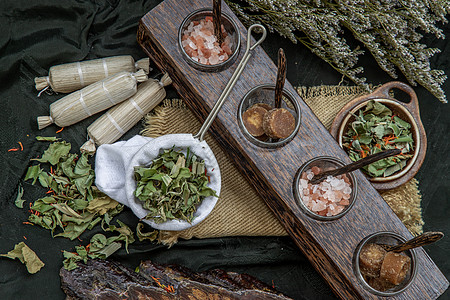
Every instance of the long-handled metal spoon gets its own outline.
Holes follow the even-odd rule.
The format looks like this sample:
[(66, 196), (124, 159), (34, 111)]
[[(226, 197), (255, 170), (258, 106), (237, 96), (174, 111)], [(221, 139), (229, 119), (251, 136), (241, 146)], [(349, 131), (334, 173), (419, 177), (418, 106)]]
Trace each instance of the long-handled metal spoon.
[(310, 184), (318, 184), (329, 176), (335, 176), (340, 175), (345, 173), (349, 173), (353, 171), (361, 168), (379, 160), (392, 156), (397, 155), (401, 153), (401, 149), (390, 149), (370, 155), (362, 159), (344, 166), (333, 170), (323, 172), (316, 175), (311, 179)]
[(441, 239), (445, 235), (441, 232), (426, 232), (413, 238), (403, 243), (402, 243), (395, 245), (387, 245), (383, 244), (381, 245), (387, 252), (392, 251), (398, 253), (411, 249), (419, 247), (433, 243)]
[[(216, 102), (203, 124), (198, 133), (193, 137), (199, 139), (200, 141), (204, 140), (204, 136), (207, 131), (213, 122), (219, 111), (223, 105), (228, 96), (238, 80), (250, 58), (254, 49), (263, 42), (267, 35), (265, 27), (259, 24), (254, 24), (249, 27), (247, 35), (247, 40), (246, 49), (241, 61), (234, 72), (219, 98)], [(251, 32), (259, 29), (262, 35), (253, 45), (251, 44), (252, 38)]]
[(221, 4), (222, 0), (213, 0), (213, 17), (214, 33), (218, 41), (219, 45), (222, 44), (223, 40), (223, 36), (221, 28)]

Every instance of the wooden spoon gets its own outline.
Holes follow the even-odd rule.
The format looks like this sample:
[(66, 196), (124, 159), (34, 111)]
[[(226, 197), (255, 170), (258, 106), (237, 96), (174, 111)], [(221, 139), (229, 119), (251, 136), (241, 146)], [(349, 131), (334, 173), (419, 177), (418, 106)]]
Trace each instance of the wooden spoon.
[(430, 244), (435, 242), (441, 239), (445, 235), (441, 232), (426, 232), (413, 238), (405, 242), (395, 245), (389, 245), (381, 244), (381, 245), (385, 250), (389, 252), (391, 251), (397, 253), (398, 253), (415, 248)]
[(223, 36), (221, 28), (221, 4), (222, 0), (213, 0), (213, 17), (214, 33), (218, 41), (219, 45), (221, 45), (223, 41)]
[(323, 172), (316, 175), (311, 179), (310, 184), (318, 184), (329, 176), (335, 176), (340, 175), (345, 173), (349, 173), (353, 171), (368, 165), (379, 160), (392, 156), (397, 155), (401, 153), (401, 149), (390, 149), (370, 155), (362, 159), (344, 166), (333, 170)]
[(283, 89), (285, 83), (287, 66), (286, 65), (286, 57), (283, 49), (281, 47), (278, 52), (278, 67), (276, 83), (275, 90), (275, 107), (273, 108), (281, 108), (282, 95)]

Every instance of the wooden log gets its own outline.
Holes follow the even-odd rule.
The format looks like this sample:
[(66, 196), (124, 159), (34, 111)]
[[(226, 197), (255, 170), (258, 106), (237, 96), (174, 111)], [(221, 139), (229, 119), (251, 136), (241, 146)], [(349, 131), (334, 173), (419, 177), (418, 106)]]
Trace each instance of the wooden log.
[[(254, 86), (262, 84), (275, 84), (277, 68), (261, 47), (257, 47), (249, 62), (211, 127), (210, 132), (258, 192), (283, 225), (300, 249), (329, 284), (337, 296), (343, 299), (376, 299), (381, 298), (364, 289), (355, 276), (352, 265), (353, 254), (358, 244), (366, 237), (374, 232), (389, 231), (397, 233), (408, 239), (413, 237), (387, 204), (360, 171), (355, 171), (359, 187), (355, 205), (345, 216), (339, 219), (325, 222), (310, 218), (300, 209), (293, 194), (293, 183), (297, 170), (309, 159), (323, 155), (336, 157), (347, 163), (352, 162), (309, 108), (300, 98), (287, 80), (284, 87), (295, 96), (301, 107), (301, 127), (295, 138), (281, 148), (261, 148), (252, 143), (245, 137), (238, 124), (237, 109), (242, 98)], [(241, 49), (240, 55), (230, 67), (219, 72), (202, 72), (191, 67), (182, 56), (177, 40), (178, 29), (185, 16), (197, 9), (211, 6), (211, 1), (201, 0), (166, 0), (144, 16), (140, 21), (137, 38), (143, 49), (164, 72), (168, 72), (173, 81), (174, 86), (200, 121), (205, 120), (240, 60), (245, 49)], [(407, 289), (393, 298), (397, 299), (435, 299), (447, 289), (449, 283), (434, 263), (423, 249), (415, 249), (418, 267), (415, 279)], [(247, 31), (227, 6), (223, 4), (222, 11), (231, 15), (238, 24), (241, 33), (242, 45), (245, 45)]]

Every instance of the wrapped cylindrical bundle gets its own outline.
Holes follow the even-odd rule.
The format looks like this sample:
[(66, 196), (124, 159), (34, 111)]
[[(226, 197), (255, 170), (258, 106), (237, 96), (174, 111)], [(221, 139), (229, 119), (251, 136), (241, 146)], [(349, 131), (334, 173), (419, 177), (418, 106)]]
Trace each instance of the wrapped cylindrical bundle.
[(90, 139), (79, 148), (83, 152), (87, 152), (92, 153), (96, 151), (95, 144), (99, 145), (112, 143), (119, 139), (122, 135), (130, 129), (165, 98), (166, 94), (164, 87), (172, 83), (172, 81), (166, 73), (160, 81), (151, 79), (139, 85), (137, 93), (127, 100), (111, 108), (104, 114), (87, 128), (87, 131)]
[(76, 91), (58, 100), (50, 105), (50, 116), (41, 116), (37, 118), (39, 129), (42, 129), (54, 123), (61, 127), (69, 126), (82, 120), (94, 114), (104, 110), (129, 98), (137, 92), (137, 83), (149, 80), (143, 69), (135, 73), (125, 72), (119, 72), (101, 81), (92, 84), (78, 91)]
[(144, 70), (147, 75), (150, 71), (149, 62), (149, 58), (145, 58), (135, 62), (132, 56), (128, 55), (117, 56), (72, 63), (63, 64), (51, 67), (48, 76), (35, 78), (35, 86), (37, 90), (41, 90), (45, 88), (49, 87), (56, 92), (67, 93), (75, 91), (122, 71), (135, 72), (140, 69)]

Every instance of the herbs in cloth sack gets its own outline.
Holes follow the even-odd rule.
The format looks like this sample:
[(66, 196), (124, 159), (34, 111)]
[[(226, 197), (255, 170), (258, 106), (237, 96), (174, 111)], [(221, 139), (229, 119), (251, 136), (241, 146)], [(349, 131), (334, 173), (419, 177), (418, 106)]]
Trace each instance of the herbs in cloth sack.
[(191, 222), (180, 219), (169, 219), (165, 222), (156, 223), (155, 221), (146, 218), (150, 211), (143, 207), (143, 202), (136, 197), (137, 182), (135, 178), (135, 166), (151, 167), (152, 162), (158, 158), (164, 150), (171, 149), (176, 145), (176, 150), (187, 154), (187, 148), (205, 163), (208, 180), (207, 186), (214, 190), (216, 195), (220, 195), (221, 187), (221, 174), (219, 165), (211, 149), (206, 142), (193, 138), (193, 134), (169, 134), (155, 138), (145, 137), (137, 135), (126, 141), (121, 141), (111, 144), (100, 145), (97, 150), (95, 164), (96, 186), (104, 193), (113, 199), (129, 207), (138, 218), (155, 229), (161, 230), (176, 231), (187, 229), (200, 223), (211, 213), (218, 200), (218, 196), (207, 196), (201, 201), (194, 214), (195, 218)]
[(373, 163), (363, 168), (371, 177), (388, 177), (405, 167), (409, 158), (413, 157), (414, 141), (410, 130), (411, 125), (407, 122), (394, 115), (389, 108), (382, 104), (371, 100), (364, 109), (361, 109), (354, 115), (355, 119), (343, 137), (344, 142), (343, 147), (348, 153), (350, 158), (354, 161), (360, 160), (368, 155), (377, 153), (384, 150), (397, 148), (402, 149), (402, 153), (393, 157), (383, 159)]
[(160, 223), (175, 219), (185, 220), (189, 222), (193, 220), (195, 211), (204, 198), (210, 196), (217, 196), (214, 190), (207, 186), (209, 180), (204, 161), (199, 161), (198, 158), (187, 149), (187, 154), (172, 149), (164, 150), (152, 163), (149, 167), (135, 166), (135, 176), (137, 183), (137, 187), (135, 191), (135, 195), (139, 200), (143, 202), (143, 207), (149, 211), (145, 218)]

